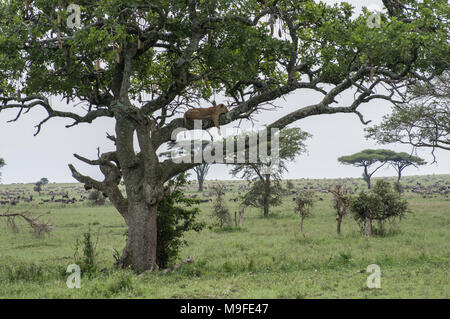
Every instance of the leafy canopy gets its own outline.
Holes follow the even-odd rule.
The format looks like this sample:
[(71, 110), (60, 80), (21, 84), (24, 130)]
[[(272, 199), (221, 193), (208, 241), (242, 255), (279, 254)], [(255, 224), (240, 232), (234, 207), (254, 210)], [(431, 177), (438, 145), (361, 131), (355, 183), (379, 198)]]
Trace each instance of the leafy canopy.
[(363, 166), (363, 167), (371, 165), (377, 162), (385, 162), (392, 158), (393, 158), (397, 155), (394, 151), (382, 149), (367, 149), (360, 152), (356, 153), (352, 155), (344, 156), (338, 158), (338, 161), (342, 163), (342, 164), (346, 164), (358, 166)]
[(382, 144), (395, 143), (409, 144), (415, 147), (428, 147), (434, 149), (438, 148), (450, 151), (450, 74), (446, 72), (425, 83), (415, 83), (409, 86), (407, 94), (410, 103), (397, 103), (394, 108), (392, 113), (384, 116), (382, 122), (378, 125), (366, 129), (367, 137), (373, 138)]
[(382, 231), (384, 221), (390, 221), (392, 222), (398, 219), (405, 217), (406, 213), (409, 212), (407, 201), (402, 198), (400, 194), (392, 189), (391, 185), (387, 182), (380, 180), (378, 180), (370, 192), (365, 192), (363, 191), (350, 199), (350, 208), (353, 213), (355, 219), (363, 230), (367, 217), (371, 220), (375, 220), (379, 222), (379, 227), (378, 231)]

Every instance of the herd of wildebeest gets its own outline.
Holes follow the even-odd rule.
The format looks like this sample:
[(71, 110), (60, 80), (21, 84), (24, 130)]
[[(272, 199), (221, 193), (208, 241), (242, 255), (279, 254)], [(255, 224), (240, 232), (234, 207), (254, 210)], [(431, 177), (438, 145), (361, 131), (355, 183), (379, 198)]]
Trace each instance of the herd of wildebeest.
[[(86, 191), (81, 184), (64, 185), (58, 184), (49, 184), (44, 187), (40, 193), (33, 191), (32, 184), (12, 184), (0, 186), (0, 206), (15, 206), (21, 204), (43, 205), (55, 203), (65, 205), (89, 203), (90, 199), (90, 191)], [(403, 188), (406, 193), (413, 193), (426, 198), (441, 196), (448, 198), (450, 193), (450, 175), (430, 175), (428, 176), (405, 176), (401, 181)], [(304, 190), (311, 190), (318, 194), (320, 200), (322, 200), (321, 194), (325, 194), (329, 192), (330, 187), (336, 184), (344, 184), (350, 192), (356, 193), (368, 187), (362, 179), (352, 178), (344, 178), (342, 179), (323, 179), (319, 180), (309, 179), (302, 179), (292, 180), (291, 187), (287, 189), (287, 195), (297, 195)], [(240, 181), (221, 181), (207, 180), (205, 184), (200, 200), (202, 202), (211, 202), (214, 195), (210, 190), (213, 185), (220, 182), (224, 187), (224, 191), (232, 194), (231, 200), (235, 202), (239, 200), (239, 196), (244, 194), (247, 188), (247, 183)], [(197, 185), (195, 181), (185, 187), (190, 197), (196, 196)], [(394, 182), (396, 178), (390, 177), (388, 180)], [(286, 182), (282, 185), (286, 188)]]
[(84, 190), (82, 186), (58, 186), (57, 184), (51, 185), (47, 185), (40, 193), (33, 191), (31, 186), (27, 187), (25, 183), (23, 187), (17, 187), (21, 184), (13, 184), (9, 187), (4, 185), (0, 192), (0, 205), (8, 205), (15, 206), (21, 203), (30, 203), (42, 205), (42, 204), (53, 203), (69, 204), (80, 203), (88, 201), (88, 192)]

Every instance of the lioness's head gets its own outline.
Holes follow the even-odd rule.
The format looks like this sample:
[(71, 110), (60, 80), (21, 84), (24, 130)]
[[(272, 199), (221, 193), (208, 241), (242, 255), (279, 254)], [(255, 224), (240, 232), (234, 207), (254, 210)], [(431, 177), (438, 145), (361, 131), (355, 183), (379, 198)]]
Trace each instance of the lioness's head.
[(218, 104), (217, 106), (221, 114), (222, 113), (227, 113), (229, 111), (226, 105), (222, 104)]

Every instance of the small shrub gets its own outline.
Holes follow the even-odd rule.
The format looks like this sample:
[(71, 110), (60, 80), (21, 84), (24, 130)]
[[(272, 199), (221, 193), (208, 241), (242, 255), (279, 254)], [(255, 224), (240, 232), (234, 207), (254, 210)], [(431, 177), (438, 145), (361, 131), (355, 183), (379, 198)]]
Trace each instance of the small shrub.
[(107, 283), (106, 287), (109, 292), (114, 295), (120, 293), (120, 292), (129, 291), (133, 290), (134, 285), (133, 284), (132, 276), (128, 273), (123, 271), (120, 271), (117, 275), (110, 280), (107, 281)]
[(311, 215), (311, 210), (314, 204), (314, 193), (311, 191), (302, 191), (297, 197), (295, 203), (295, 209), (294, 207), (295, 212), (300, 214), (301, 219), (300, 230), (304, 237), (306, 237), (305, 233), (303, 231), (303, 227), (304, 219), (310, 217)]
[(333, 197), (332, 200), (333, 206), (336, 210), (337, 232), (339, 235), (341, 232), (341, 225), (343, 218), (349, 211), (349, 205), (350, 199), (349, 190), (342, 185), (343, 184), (339, 184), (331, 188), (330, 191)]
[(205, 225), (196, 220), (199, 210), (195, 205), (198, 205), (199, 201), (198, 199), (185, 196), (182, 187), (188, 184), (185, 173), (179, 175), (174, 179), (168, 182), (168, 186), (171, 190), (169, 195), (165, 197), (163, 201), (158, 205), (157, 226), (157, 238), (158, 242), (157, 251), (157, 263), (160, 268), (166, 268), (175, 261), (182, 246), (188, 243), (181, 238), (186, 231), (193, 230), (197, 232), (201, 231)]
[[(94, 274), (97, 270), (96, 259), (97, 255), (96, 250), (97, 243), (94, 244), (92, 237), (92, 233), (89, 227), (88, 231), (83, 234), (83, 238), (81, 242), (78, 239), (75, 244), (75, 251), (74, 255), (76, 262), (81, 268), (82, 274), (86, 274), (90, 275)], [(82, 256), (79, 255), (80, 244), (82, 247)]]
[(231, 216), (228, 208), (225, 203), (223, 198), (224, 192), (224, 186), (219, 184), (213, 187), (213, 189), (216, 195), (216, 198), (213, 205), (213, 210), (212, 217), (216, 218), (218, 221), (219, 227), (230, 226), (231, 226)]

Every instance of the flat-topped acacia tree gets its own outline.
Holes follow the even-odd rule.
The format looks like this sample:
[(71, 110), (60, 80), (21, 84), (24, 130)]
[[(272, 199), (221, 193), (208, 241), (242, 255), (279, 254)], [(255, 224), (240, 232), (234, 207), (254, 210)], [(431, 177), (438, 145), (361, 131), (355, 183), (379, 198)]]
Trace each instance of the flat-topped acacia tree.
[(350, 155), (339, 157), (338, 160), (341, 163), (347, 165), (353, 165), (357, 167), (363, 167), (363, 173), (362, 175), (365, 182), (367, 183), (368, 189), (371, 189), (371, 178), (380, 168), (389, 163), (391, 159), (397, 158), (397, 153), (393, 151), (389, 150), (381, 149), (367, 149), (360, 152)]
[(398, 177), (397, 178), (397, 182), (400, 182), (401, 176), (402, 178), (402, 173), (404, 169), (410, 166), (418, 167), (426, 164), (425, 160), (417, 156), (413, 156), (410, 154), (403, 152), (399, 152), (401, 153), (396, 153), (393, 157), (388, 160), (391, 165), (397, 172)]
[[(355, 113), (366, 124), (357, 107), (378, 98), (401, 104), (401, 88), (412, 81), (425, 80), (443, 71), (448, 65), (442, 62), (448, 49), (447, 25), (442, 17), (447, 5), (445, 0), (429, 1), (419, 4), (409, 0), (384, 0), (388, 12), (381, 20), (379, 27), (367, 23), (370, 13), (366, 12), (355, 18), (351, 6), (344, 3), (332, 6), (312, 1), (270, 0), (233, 1), (229, 0), (144, 1), (134, 0), (86, 1), (13, 0), (0, 2), (0, 111), (15, 109), (14, 121), (38, 106), (44, 108), (48, 115), (37, 123), (37, 134), (46, 122), (55, 118), (70, 120), (68, 127), (85, 123), (95, 125), (95, 119), (106, 117), (115, 120), (115, 134), (107, 135), (115, 144), (115, 151), (100, 154), (96, 160), (74, 155), (77, 159), (100, 168), (105, 177), (102, 182), (81, 174), (73, 165), (69, 165), (74, 178), (89, 188), (95, 188), (107, 195), (128, 226), (128, 239), (121, 258), (122, 264), (140, 270), (148, 270), (157, 266), (157, 220), (158, 204), (165, 195), (164, 184), (179, 173), (194, 168), (198, 163), (174, 163), (171, 159), (161, 160), (157, 154), (171, 139), (173, 130), (183, 127), (183, 118), (178, 114), (216, 93), (224, 97), (231, 107), (229, 114), (219, 116), (221, 125), (248, 119), (256, 113), (267, 110), (277, 99), (294, 92), (317, 93), (321, 95), (314, 104), (306, 105), (301, 101), (285, 115), (276, 117), (266, 127), (280, 129), (298, 120), (315, 115), (341, 113)], [(76, 109), (57, 109), (49, 100), (48, 96), (59, 96), (70, 102), (83, 102)], [(80, 26), (71, 26), (65, 20), (76, 21), (66, 9), (69, 4), (80, 4)], [(348, 91), (356, 95), (350, 106), (338, 102), (339, 95)], [(203, 120), (203, 129), (213, 127), (212, 120)], [(117, 187), (122, 179), (125, 186), (125, 194)], [(132, 142), (135, 134), (139, 148)]]

